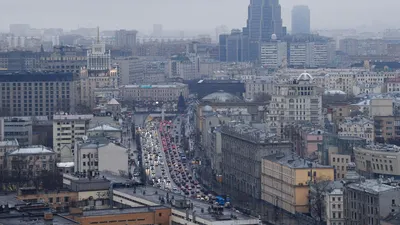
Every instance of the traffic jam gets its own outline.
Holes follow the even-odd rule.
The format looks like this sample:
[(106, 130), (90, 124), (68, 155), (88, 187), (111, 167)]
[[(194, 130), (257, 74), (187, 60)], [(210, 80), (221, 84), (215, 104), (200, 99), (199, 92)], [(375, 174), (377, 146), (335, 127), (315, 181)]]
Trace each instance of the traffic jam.
[(172, 121), (164, 121), (159, 123), (159, 131), (161, 138), (162, 144), (162, 148), (165, 153), (166, 157), (166, 163), (172, 180), (175, 185), (177, 190), (173, 190), (173, 191), (182, 193), (186, 196), (203, 200), (208, 200), (209, 196), (204, 194), (205, 191), (194, 177), (190, 169), (190, 165), (183, 149), (181, 145), (177, 144), (172, 137)]

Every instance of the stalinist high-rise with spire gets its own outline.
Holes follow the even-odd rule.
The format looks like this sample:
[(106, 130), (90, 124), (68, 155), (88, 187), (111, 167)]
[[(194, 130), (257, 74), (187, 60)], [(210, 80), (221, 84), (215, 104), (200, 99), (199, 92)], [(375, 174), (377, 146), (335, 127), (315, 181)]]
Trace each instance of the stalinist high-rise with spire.
[(81, 69), (80, 76), (79, 90), (80, 94), (80, 105), (89, 109), (92, 110), (100, 104), (108, 101), (114, 98), (118, 98), (119, 92), (118, 85), (118, 72), (117, 68), (113, 68), (111, 64), (111, 56), (110, 51), (107, 51), (105, 43), (101, 42), (99, 29), (98, 27), (97, 37), (95, 42), (92, 46), (87, 53), (87, 67)]

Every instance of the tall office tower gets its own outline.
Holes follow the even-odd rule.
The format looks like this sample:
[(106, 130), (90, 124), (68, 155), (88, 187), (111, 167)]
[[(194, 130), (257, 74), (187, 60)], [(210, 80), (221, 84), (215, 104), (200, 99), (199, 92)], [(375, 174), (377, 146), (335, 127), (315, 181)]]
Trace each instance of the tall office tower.
[(243, 29), (244, 35), (248, 35), (249, 41), (249, 55), (248, 60), (253, 61), (258, 61), (260, 56), (260, 43), (263, 41), (270, 41), (273, 33), (279, 40), (284, 34), (284, 28), (282, 27), (281, 8), (278, 0), (251, 0), (248, 9), (248, 14), (247, 27)]
[(293, 7), (292, 12), (292, 34), (300, 34), (298, 33), (305, 34), (309, 34), (310, 32), (310, 11), (308, 6), (304, 5), (298, 5)]
[(138, 32), (135, 30), (117, 30), (115, 33), (115, 42), (117, 47), (123, 48), (134, 49), (136, 46), (137, 39), (136, 37)]
[(161, 24), (154, 24), (153, 27), (153, 34), (152, 34), (153, 36), (158, 38), (163, 36), (163, 25)]
[(220, 35), (219, 36), (219, 61), (224, 62), (228, 61), (227, 60), (227, 40), (229, 36), (229, 34), (222, 34)]
[(234, 29), (233, 29), (231, 33), (231, 35), (229, 35), (226, 41), (226, 61), (229, 62), (241, 62), (242, 60), (242, 34), (240, 30)]
[(106, 50), (105, 43), (100, 42), (99, 30), (98, 29), (97, 39), (96, 43), (92, 45), (92, 48), (87, 51), (87, 68), (88, 70), (97, 71), (106, 71), (110, 69), (111, 67), (111, 52)]

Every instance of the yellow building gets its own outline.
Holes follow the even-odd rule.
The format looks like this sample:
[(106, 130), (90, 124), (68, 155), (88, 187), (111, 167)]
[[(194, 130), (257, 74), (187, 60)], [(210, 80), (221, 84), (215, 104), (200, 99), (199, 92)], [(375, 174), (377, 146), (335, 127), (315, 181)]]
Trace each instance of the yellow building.
[(311, 162), (301, 158), (296, 155), (282, 155), (281, 154), (267, 157), (262, 160), (262, 172), (261, 181), (262, 199), (267, 202), (292, 213), (300, 212), (301, 213), (309, 213), (309, 186), (310, 182), (317, 182), (327, 180), (334, 180), (334, 169), (329, 166), (325, 166)]

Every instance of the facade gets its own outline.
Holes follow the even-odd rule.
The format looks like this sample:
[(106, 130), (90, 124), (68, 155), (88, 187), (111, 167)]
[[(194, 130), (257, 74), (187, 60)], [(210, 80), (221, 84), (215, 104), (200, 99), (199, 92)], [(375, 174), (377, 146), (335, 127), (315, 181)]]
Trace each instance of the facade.
[(168, 77), (172, 79), (193, 80), (201, 78), (200, 76), (199, 69), (199, 58), (196, 56), (179, 55), (175, 55), (170, 58), (170, 59), (168, 63)]
[(346, 224), (354, 225), (375, 224), (381, 224), (381, 220), (387, 217), (391, 213), (398, 209), (398, 204), (400, 196), (400, 187), (396, 184), (387, 183), (379, 179), (377, 180), (364, 180), (360, 182), (352, 183), (345, 186), (344, 193), (344, 209)]
[(366, 139), (367, 143), (371, 143), (375, 141), (375, 136), (374, 121), (361, 117), (355, 117), (353, 118), (347, 117), (343, 122), (339, 123), (338, 135), (342, 136), (346, 136), (359, 137), (365, 139)]
[(84, 174), (91, 175), (97, 172), (107, 171), (120, 176), (127, 177), (129, 173), (128, 160), (128, 149), (122, 146), (112, 143), (108, 140), (103, 137), (101, 138), (90, 138), (87, 140), (80, 143), (76, 143), (76, 147), (77, 153), (74, 158), (75, 166), (75, 172), (79, 172)]
[(335, 147), (332, 147), (332, 148), (329, 155), (329, 165), (333, 167), (335, 170), (335, 180), (341, 180), (345, 179), (345, 175), (347, 174), (347, 168), (348, 164), (352, 162), (351, 155), (345, 154), (340, 154), (337, 149), (337, 147), (335, 150)]
[(262, 199), (267, 202), (293, 214), (298, 213), (310, 213), (309, 202), (310, 182), (315, 183), (332, 180), (334, 180), (334, 171), (332, 167), (320, 165), (309, 161), (307, 161), (292, 153), (288, 154), (277, 153), (277, 154), (263, 158), (262, 160), (261, 183)]
[(63, 162), (73, 162), (73, 157), (75, 153), (75, 142), (77, 138), (81, 138), (86, 135), (87, 130), (89, 125), (89, 121), (93, 118), (93, 115), (65, 115), (57, 114), (53, 116), (53, 149), (57, 154), (57, 158)]
[(136, 47), (136, 41), (137, 43), (136, 37), (138, 32), (135, 30), (117, 30), (115, 33), (115, 43), (116, 47), (123, 48), (131, 49), (135, 49)]
[(188, 97), (189, 92), (188, 85), (179, 83), (175, 83), (171, 84), (139, 85), (125, 85), (121, 87), (121, 96), (123, 100), (147, 101), (177, 101), (181, 93), (185, 99)]
[[(325, 207), (325, 213), (324, 217), (327, 225), (345, 225), (344, 201), (343, 190), (343, 186), (341, 182), (339, 185), (333, 185), (331, 186), (335, 186), (326, 190), (324, 197), (326, 209)], [(338, 187), (334, 187), (336, 186), (340, 186)]]
[(43, 146), (29, 146), (27, 147), (18, 149), (6, 154), (7, 169), (13, 173), (11, 174), (17, 175), (21, 173), (24, 174), (29, 174), (35, 176), (39, 175), (44, 170), (50, 171), (54, 171), (56, 168), (56, 153), (50, 149)]
[(276, 41), (272, 41), (270, 42), (263, 42), (261, 45), (260, 58), (260, 62), (263, 67), (269, 69), (276, 69), (287, 66), (288, 53), (287, 44), (286, 42)]
[(79, 101), (80, 105), (88, 107), (92, 109), (99, 103), (99, 99), (105, 98), (105, 100), (110, 100), (113, 98), (117, 98), (118, 88), (118, 69), (96, 70), (92, 70), (82, 69), (80, 75), (79, 86), (78, 90), (80, 94), (80, 99)]
[(311, 32), (310, 27), (310, 9), (305, 5), (296, 5), (298, 6), (294, 6), (291, 13), (292, 13), (292, 23), (291, 30), (292, 28), (291, 34), (308, 34)]
[(71, 73), (79, 73), (80, 69), (87, 66), (87, 59), (83, 49), (73, 46), (54, 46), (52, 54), (48, 56), (44, 56), (40, 57), (40, 70), (44, 72), (50, 72)]
[(289, 58), (288, 62), (290, 66), (298, 68), (312, 68), (327, 67), (331, 64), (333, 59), (332, 55), (335, 50), (333, 41), (297, 41), (289, 43), (289, 51), (288, 58)]
[(116, 64), (118, 69), (119, 79), (119, 85), (126, 85), (133, 84), (137, 82), (136, 76), (143, 71), (143, 62), (137, 57), (125, 57), (123, 58), (117, 58), (112, 60), (113, 64)]
[(232, 30), (231, 34), (227, 37), (226, 42), (226, 62), (241, 62), (242, 60), (242, 34), (240, 30)]
[(299, 123), (286, 125), (284, 128), (284, 136), (293, 143), (293, 151), (299, 155), (299, 156), (304, 157), (311, 158), (316, 156), (319, 144), (323, 143), (323, 138), (324, 130), (309, 123), (303, 123)]
[(363, 94), (367, 95), (370, 94), (380, 94), (384, 92), (385, 88), (385, 84), (381, 83), (367, 83), (357, 82), (353, 88), (352, 94), (355, 96)]
[(107, 51), (106, 48), (105, 43), (101, 43), (99, 39), (99, 37), (97, 41), (94, 45), (93, 43), (92, 47), (87, 52), (87, 69), (93, 71), (106, 71), (110, 69), (111, 67), (111, 55), (110, 51)]
[(283, 135), (283, 127), (292, 122), (298, 121), (299, 122), (310, 122), (316, 125), (323, 125), (322, 102), (322, 96), (317, 86), (313, 82), (313, 77), (309, 74), (303, 73), (296, 79), (290, 82), (284, 83), (279, 83), (274, 86), (274, 91), (272, 95), (272, 100), (269, 107), (268, 113), (266, 114), (267, 122), (270, 132), (275, 133), (279, 135)]
[(359, 172), (367, 177), (377, 177), (381, 176), (388, 177), (400, 177), (400, 147), (395, 145), (375, 144), (377, 145), (368, 145), (364, 147), (358, 147), (354, 148), (354, 154), (356, 167)]
[(15, 139), (13, 140), (0, 141), (0, 169), (6, 169), (7, 162), (6, 161), (7, 158), (6, 157), (9, 153), (14, 151), (20, 148), (18, 141)]
[(267, 94), (271, 95), (273, 93), (273, 89), (275, 78), (272, 76), (269, 77), (263, 77), (256, 79), (249, 79), (245, 81), (245, 91), (244, 95), (246, 99), (255, 99), (260, 95)]
[(282, 152), (283, 153), (289, 153), (292, 149), (292, 144), (286, 141), (275, 140), (264, 132), (260, 130), (253, 128), (249, 125), (237, 124), (238, 125), (222, 126), (221, 131), (222, 167), (222, 172), (223, 186), (225, 190), (240, 201), (245, 202), (250, 202), (256, 199), (261, 199), (261, 181), (262, 157)]
[(29, 51), (11, 51), (7, 52), (1, 52), (0, 55), (0, 66), (1, 70), (6, 70), (11, 72), (22, 71), (34, 71), (38, 68), (39, 54)]
[(392, 140), (398, 140), (400, 137), (400, 117), (396, 116), (375, 116), (374, 119), (374, 123), (375, 139), (380, 142), (384, 142)]
[(77, 202), (78, 198), (78, 193), (69, 191), (51, 191), (44, 193), (39, 192), (30, 188), (20, 188), (18, 191), (17, 199), (31, 204), (38, 203), (45, 203), (49, 205), (52, 209), (58, 212), (64, 212), (68, 210), (72, 202)]
[(400, 78), (389, 78), (385, 80), (385, 91), (388, 93), (393, 93), (400, 92)]
[(4, 118), (4, 139), (9, 140), (17, 140), (20, 146), (27, 146), (32, 145), (32, 121), (24, 118), (20, 118), (16, 117), (14, 118)]
[(76, 88), (74, 75), (71, 73), (34, 73), (23, 72), (15, 74), (9, 73), (0, 73), (0, 84), (2, 91), (0, 92), (1, 108), (0, 108), (4, 115), (13, 116), (48, 116), (53, 115), (56, 111), (73, 112), (75, 111), (76, 99)]
[(381, 56), (388, 55), (388, 44), (385, 40), (381, 39), (360, 39), (346, 38), (339, 41), (339, 49), (343, 52), (351, 56), (371, 56), (376, 55)]

